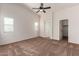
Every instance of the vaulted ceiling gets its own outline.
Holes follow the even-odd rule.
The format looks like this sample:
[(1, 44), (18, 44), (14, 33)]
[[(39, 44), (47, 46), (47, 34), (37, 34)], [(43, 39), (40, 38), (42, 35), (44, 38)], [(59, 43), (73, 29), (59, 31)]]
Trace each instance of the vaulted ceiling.
[[(51, 6), (52, 8), (51, 7), (52, 11), (54, 10), (56, 11), (60, 10), (74, 6), (79, 5), (78, 3), (44, 3), (44, 6)], [(38, 8), (40, 5), (40, 3), (23, 3), (26, 5), (32, 10), (35, 12), (38, 10), (34, 10), (31, 8)], [(51, 12), (51, 11), (50, 10), (50, 12)]]

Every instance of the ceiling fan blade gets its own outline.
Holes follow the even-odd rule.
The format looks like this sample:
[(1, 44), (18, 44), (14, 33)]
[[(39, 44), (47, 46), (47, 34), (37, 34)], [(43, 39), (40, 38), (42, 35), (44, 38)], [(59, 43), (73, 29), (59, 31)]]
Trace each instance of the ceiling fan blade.
[(47, 13), (45, 12), (47, 11), (43, 10), (44, 13)]
[(39, 10), (35, 13), (37, 13), (41, 10)]
[(52, 7), (44, 7), (46, 8), (42, 8), (45, 9), (50, 9)]
[(34, 9), (41, 9), (39, 8), (31, 8)]

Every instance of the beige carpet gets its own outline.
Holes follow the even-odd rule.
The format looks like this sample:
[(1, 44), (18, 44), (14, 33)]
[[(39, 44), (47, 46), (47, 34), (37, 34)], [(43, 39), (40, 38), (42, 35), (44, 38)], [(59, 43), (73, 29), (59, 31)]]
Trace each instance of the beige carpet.
[(35, 38), (22, 41), (10, 44), (6, 45), (0, 46), (0, 55), (3, 56), (76, 56), (74, 55), (78, 56), (79, 54), (79, 45), (67, 43), (68, 42), (64, 40), (58, 41), (45, 38), (37, 37), (39, 38)]

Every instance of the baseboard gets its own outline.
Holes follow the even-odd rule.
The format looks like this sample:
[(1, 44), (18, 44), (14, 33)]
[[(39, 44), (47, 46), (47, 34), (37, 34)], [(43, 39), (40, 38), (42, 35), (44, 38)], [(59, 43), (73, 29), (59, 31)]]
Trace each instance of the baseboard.
[(1, 43), (0, 45), (6, 45), (18, 42), (30, 39), (33, 39), (41, 36), (37, 36), (35, 37), (30, 37), (25, 39), (15, 40), (17, 41), (7, 42)]
[(68, 41), (69, 44), (79, 45), (79, 43), (74, 42), (70, 42)]

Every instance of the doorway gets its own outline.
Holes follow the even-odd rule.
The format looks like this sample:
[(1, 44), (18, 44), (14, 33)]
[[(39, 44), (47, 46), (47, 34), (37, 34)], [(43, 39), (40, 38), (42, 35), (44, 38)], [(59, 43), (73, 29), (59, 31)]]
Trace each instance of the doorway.
[(63, 19), (65, 20), (60, 20), (60, 39), (63, 40), (67, 41), (68, 43), (68, 19)]

